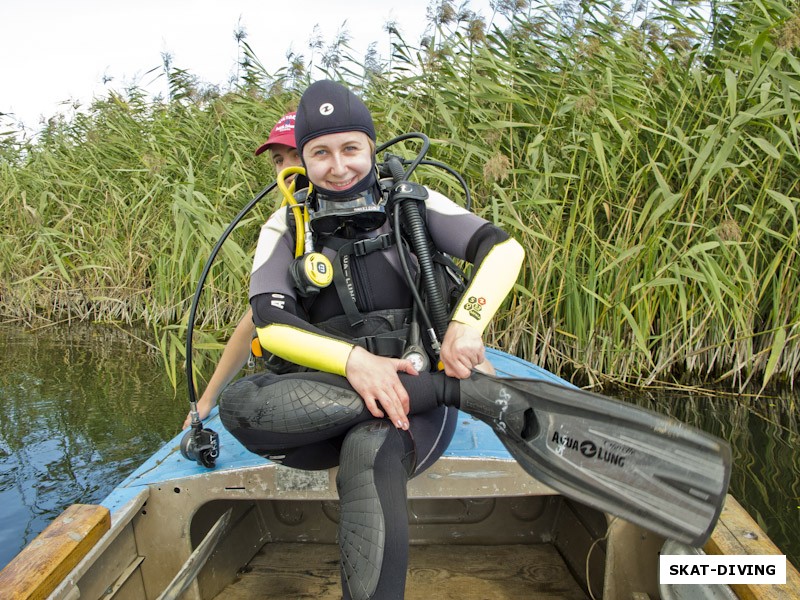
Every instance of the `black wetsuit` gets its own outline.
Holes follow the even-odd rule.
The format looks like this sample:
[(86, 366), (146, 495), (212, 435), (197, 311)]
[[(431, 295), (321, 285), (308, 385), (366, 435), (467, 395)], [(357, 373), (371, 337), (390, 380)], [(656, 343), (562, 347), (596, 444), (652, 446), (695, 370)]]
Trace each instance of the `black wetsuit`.
[[(251, 451), (294, 468), (321, 469), (339, 465), (337, 485), (341, 503), (339, 534), (344, 599), (403, 598), (408, 556), (407, 481), (433, 464), (446, 449), (455, 430), (457, 410), (444, 405), (458, 404), (459, 382), (440, 373), (398, 374), (410, 397), (409, 430), (399, 430), (386, 419), (374, 419), (344, 376), (344, 366), (355, 341), (377, 353), (376, 335), (398, 326), (409, 313), (413, 302), (393, 244), (361, 255), (354, 253), (347, 260), (348, 277), (346, 293), (332, 285), (311, 299), (299, 298), (288, 271), (295, 252), (293, 229), (284, 210), (278, 210), (262, 228), (251, 280), (251, 304), (260, 341), (267, 350), (310, 369), (281, 374), (265, 373), (241, 379), (227, 388), (220, 399), (220, 416), (225, 427)], [(434, 244), (440, 251), (473, 263), (477, 274), (484, 263), (492, 263), (482, 278), (474, 277), (455, 316), (482, 330), (514, 282), (521, 258), (516, 260), (518, 245), (497, 227), (459, 207), (440, 194), (430, 191), (425, 218)], [(343, 263), (336, 258), (336, 248), (355, 239), (377, 240), (391, 231), (388, 223), (380, 229), (343, 240), (335, 238), (315, 239), (316, 250), (324, 253), (338, 269)], [(343, 304), (351, 296), (364, 322), (354, 326)]]

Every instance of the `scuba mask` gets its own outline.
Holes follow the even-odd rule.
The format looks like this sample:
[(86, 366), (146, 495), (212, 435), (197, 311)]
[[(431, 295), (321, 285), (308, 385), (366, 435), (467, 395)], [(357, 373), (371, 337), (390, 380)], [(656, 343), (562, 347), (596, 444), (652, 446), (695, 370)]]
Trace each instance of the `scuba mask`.
[(380, 228), (387, 220), (385, 204), (378, 185), (372, 185), (367, 189), (345, 198), (332, 198), (317, 190), (314, 201), (315, 209), (309, 211), (309, 224), (311, 229), (316, 235), (329, 236), (343, 230), (346, 235), (355, 232), (367, 232)]

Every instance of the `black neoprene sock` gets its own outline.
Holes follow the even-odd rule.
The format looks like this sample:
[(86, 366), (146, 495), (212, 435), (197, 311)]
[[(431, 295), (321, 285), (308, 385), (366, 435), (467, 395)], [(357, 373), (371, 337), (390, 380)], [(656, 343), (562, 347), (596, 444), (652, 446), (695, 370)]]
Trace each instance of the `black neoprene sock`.
[(458, 408), (460, 404), (460, 387), (459, 380), (448, 376), (441, 372), (421, 373), (416, 376), (400, 373), (399, 376), (411, 399), (410, 413), (414, 414), (428, 411), (443, 405)]

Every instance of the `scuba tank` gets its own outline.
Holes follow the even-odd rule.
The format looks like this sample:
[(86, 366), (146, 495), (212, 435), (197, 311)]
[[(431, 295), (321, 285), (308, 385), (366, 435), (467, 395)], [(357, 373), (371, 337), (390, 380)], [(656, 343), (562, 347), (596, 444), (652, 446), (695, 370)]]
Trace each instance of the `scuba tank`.
[[(433, 271), (433, 263), (429, 239), (418, 205), (428, 197), (427, 190), (422, 186), (407, 180), (408, 174), (404, 171), (399, 157), (389, 155), (386, 161), (387, 167), (391, 173), (394, 184), (390, 193), (390, 204), (394, 212), (396, 237), (399, 251), (402, 257), (402, 232), (405, 228), (412, 249), (418, 260), (421, 274), (422, 287), (426, 295), (427, 304), (418, 293), (414, 295), (416, 310), (427, 318), (426, 325), (432, 346), (437, 355), (440, 348), (439, 340), (443, 338), (448, 322), (448, 308), (445, 304)], [(410, 288), (414, 289), (413, 281), (409, 281)]]
[[(414, 300), (414, 308), (407, 347), (402, 357), (411, 360), (419, 372), (418, 363), (426, 371), (430, 365), (421, 343), (418, 317), (422, 319), (437, 364), (443, 337), (449, 323), (450, 307), (448, 299), (444, 297), (441, 282), (437, 269), (447, 269), (434, 261), (434, 250), (423, 218), (424, 202), (428, 195), (427, 190), (420, 184), (409, 181), (409, 177), (420, 163), (440, 167), (457, 177), (465, 193), (467, 211), (471, 208), (471, 199), (468, 188), (462, 176), (446, 165), (424, 159), (430, 144), (428, 137), (421, 133), (413, 132), (395, 138), (377, 150), (380, 151), (404, 139), (417, 138), (422, 141), (423, 147), (413, 161), (404, 161), (398, 156), (385, 154), (382, 172), (391, 176), (393, 183), (389, 197), (389, 207), (393, 212), (394, 232), (401, 262)], [(420, 291), (412, 276), (403, 249), (403, 232), (407, 238), (419, 264), (420, 274)], [(463, 276), (451, 260), (449, 266)]]

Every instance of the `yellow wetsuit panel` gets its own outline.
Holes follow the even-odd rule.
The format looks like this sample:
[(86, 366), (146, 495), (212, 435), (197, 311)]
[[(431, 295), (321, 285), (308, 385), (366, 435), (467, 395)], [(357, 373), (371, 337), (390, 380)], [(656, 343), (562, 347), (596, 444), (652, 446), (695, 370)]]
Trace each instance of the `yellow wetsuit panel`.
[(515, 283), (524, 258), (524, 251), (521, 245), (512, 237), (493, 247), (482, 262), (460, 300), (452, 319), (470, 326), (482, 333)]
[(287, 325), (274, 323), (266, 326), (257, 328), (258, 337), (262, 347), (277, 356), (296, 364), (317, 370), (345, 376), (348, 357), (353, 348), (354, 344)]

